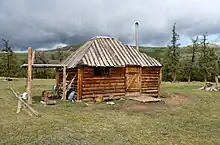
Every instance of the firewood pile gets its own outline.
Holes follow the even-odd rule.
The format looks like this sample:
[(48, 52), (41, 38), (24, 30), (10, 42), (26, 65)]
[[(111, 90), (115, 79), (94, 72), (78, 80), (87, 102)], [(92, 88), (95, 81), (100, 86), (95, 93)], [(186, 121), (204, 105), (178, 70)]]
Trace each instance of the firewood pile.
[(213, 83), (206, 83), (205, 86), (204, 86), (200, 88), (199, 89), (199, 90), (212, 91), (220, 91), (220, 86), (217, 86)]

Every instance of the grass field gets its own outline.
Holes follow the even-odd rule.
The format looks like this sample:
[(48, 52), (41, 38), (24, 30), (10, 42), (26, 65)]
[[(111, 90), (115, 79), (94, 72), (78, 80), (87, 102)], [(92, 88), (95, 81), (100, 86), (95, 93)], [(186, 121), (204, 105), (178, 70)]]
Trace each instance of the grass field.
[[(203, 92), (195, 89), (202, 85), (201, 83), (187, 84), (182, 83), (176, 84), (163, 83), (162, 88), (163, 93), (166, 98), (163, 98), (164, 103), (143, 104), (127, 100), (122, 100), (114, 101), (116, 105), (108, 105), (104, 103), (86, 105), (82, 103), (73, 104), (69, 103), (59, 103), (54, 106), (44, 106), (39, 103), (39, 97), (43, 89), (51, 89), (55, 80), (35, 80), (33, 89), (34, 99), (33, 108), (40, 112), (43, 117), (29, 117), (23, 109), (20, 114), (16, 114), (17, 104), (17, 100), (10, 91), (6, 81), (0, 81), (0, 140), (0, 144), (26, 144), (24, 145), (33, 144), (87, 144), (102, 145), (106, 144), (119, 145), (138, 145), (147, 144), (152, 145), (156, 144), (173, 145), (175, 144), (196, 145), (220, 144), (220, 97), (218, 92)], [(25, 91), (25, 80), (21, 79), (10, 82), (15, 90), (21, 92)]]

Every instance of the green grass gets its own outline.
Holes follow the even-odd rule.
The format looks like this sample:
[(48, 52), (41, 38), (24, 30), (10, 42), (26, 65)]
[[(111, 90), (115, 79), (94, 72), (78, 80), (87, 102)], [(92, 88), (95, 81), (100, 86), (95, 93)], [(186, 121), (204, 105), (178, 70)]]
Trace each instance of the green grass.
[[(43, 117), (29, 117), (23, 109), (20, 114), (16, 114), (17, 104), (17, 100), (10, 91), (7, 82), (0, 80), (0, 140), (0, 144), (48, 144), (92, 144), (96, 145), (111, 144), (115, 145), (126, 144), (138, 145), (145, 144), (165, 144), (183, 144), (188, 145), (193, 144), (220, 144), (220, 100), (219, 93), (215, 92), (203, 92), (195, 89), (203, 85), (200, 83), (188, 84), (184, 83), (176, 84), (162, 84), (162, 92), (172, 95), (183, 96), (187, 103), (171, 104), (168, 103), (172, 97), (164, 98), (165, 104), (161, 103), (151, 104), (141, 104), (133, 101), (123, 100), (114, 101), (116, 104), (112, 106), (104, 103), (98, 104), (92, 104), (87, 106), (83, 103), (72, 104), (59, 102), (57, 105), (44, 107), (38, 100), (42, 90), (51, 88), (55, 80), (34, 80), (33, 92), (34, 96), (34, 101), (33, 108), (40, 112)], [(25, 91), (25, 79), (21, 79), (10, 82), (15, 90), (21, 92)], [(152, 109), (140, 110), (124, 109), (138, 105), (144, 106)]]

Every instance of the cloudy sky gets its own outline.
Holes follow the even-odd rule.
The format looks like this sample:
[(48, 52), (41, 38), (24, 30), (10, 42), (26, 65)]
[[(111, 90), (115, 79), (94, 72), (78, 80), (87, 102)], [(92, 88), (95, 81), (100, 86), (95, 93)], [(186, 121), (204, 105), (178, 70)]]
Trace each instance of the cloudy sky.
[(170, 39), (172, 25), (175, 21), (177, 24), (177, 30), (180, 35), (180, 43), (184, 45), (188, 44), (191, 37), (207, 32), (208, 32), (210, 41), (217, 43), (220, 42), (220, 12), (219, 8), (220, 4), (220, 0), (0, 0), (0, 37), (10, 40), (14, 48), (18, 50), (26, 50), (28, 46), (35, 48), (52, 48), (59, 45), (82, 43), (94, 36), (102, 35), (115, 37), (126, 44), (134, 44), (134, 25), (135, 21), (139, 21), (140, 25), (140, 44), (147, 46), (163, 46), (167, 45)]

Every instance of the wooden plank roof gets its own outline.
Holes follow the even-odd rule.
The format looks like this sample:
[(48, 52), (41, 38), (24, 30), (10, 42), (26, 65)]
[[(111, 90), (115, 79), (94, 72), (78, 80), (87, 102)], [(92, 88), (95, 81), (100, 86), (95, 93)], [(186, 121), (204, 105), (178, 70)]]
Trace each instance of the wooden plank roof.
[(95, 67), (118, 67), (131, 66), (152, 67), (157, 66), (161, 67), (162, 65), (155, 59), (151, 57), (144, 53), (142, 53), (138, 51), (133, 47), (128, 45), (122, 44), (121, 42), (114, 38), (108, 37), (95, 37), (88, 41), (74, 52), (65, 60), (60, 64), (65, 65), (69, 68), (73, 68), (77, 66), (78, 65), (83, 65)]

